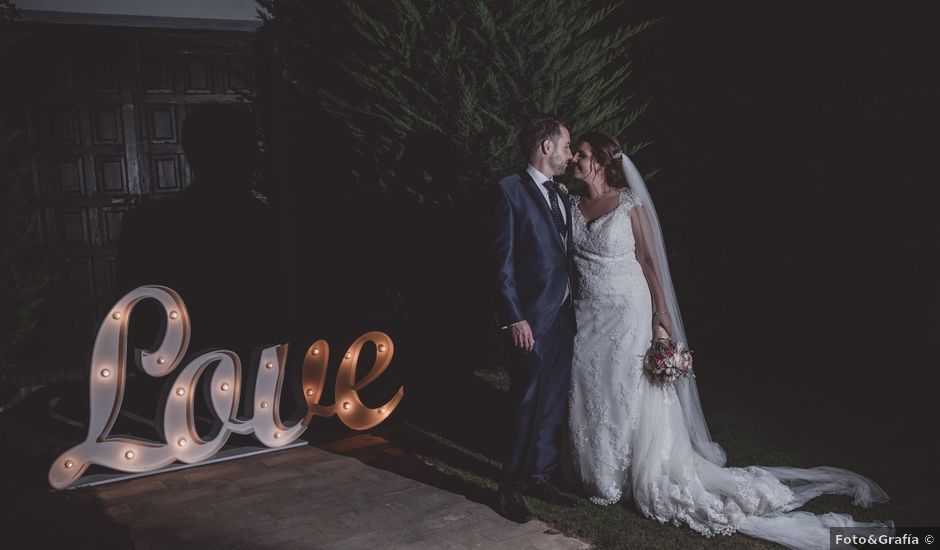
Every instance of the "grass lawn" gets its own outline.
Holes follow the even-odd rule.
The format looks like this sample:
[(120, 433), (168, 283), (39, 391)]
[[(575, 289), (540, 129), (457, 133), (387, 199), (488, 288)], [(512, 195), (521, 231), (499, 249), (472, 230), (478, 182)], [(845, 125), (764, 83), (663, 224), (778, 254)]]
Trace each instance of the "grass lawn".
[[(867, 510), (852, 505), (849, 497), (823, 496), (813, 500), (801, 509), (816, 513), (834, 512), (850, 514), (860, 521), (891, 520), (901, 526), (939, 526), (935, 483), (919, 475), (928, 472), (938, 455), (923, 453), (917, 440), (907, 449), (901, 441), (886, 446), (877, 426), (847, 422), (839, 412), (824, 420), (807, 418), (807, 411), (819, 411), (818, 406), (801, 408), (794, 396), (783, 393), (754, 399), (728, 400), (726, 395), (708, 395), (706, 386), (701, 388), (712, 437), (722, 445), (729, 456), (729, 466), (765, 465), (807, 467), (826, 465), (847, 468), (872, 478), (887, 491), (892, 500)], [(474, 374), (482, 385), (462, 384), (463, 392), (431, 407), (437, 411), (456, 411), (449, 416), (417, 414), (412, 410), (398, 428), (387, 435), (396, 443), (455, 480), (457, 489), (473, 499), (493, 503), (500, 466), (495, 438), (487, 436), (496, 432), (483, 427), (499, 425), (499, 399), (507, 384), (498, 370), (479, 370)], [(580, 538), (601, 549), (627, 548), (781, 548), (777, 545), (738, 534), (705, 538), (685, 526), (658, 523), (642, 516), (629, 500), (606, 507), (595, 505), (584, 497), (568, 493), (579, 500), (577, 508), (569, 509), (546, 505), (534, 499), (526, 499), (534, 515), (567, 535)], [(460, 397), (477, 396), (477, 406)], [(457, 411), (475, 410), (478, 414), (462, 414)], [(838, 432), (833, 426), (845, 424)]]

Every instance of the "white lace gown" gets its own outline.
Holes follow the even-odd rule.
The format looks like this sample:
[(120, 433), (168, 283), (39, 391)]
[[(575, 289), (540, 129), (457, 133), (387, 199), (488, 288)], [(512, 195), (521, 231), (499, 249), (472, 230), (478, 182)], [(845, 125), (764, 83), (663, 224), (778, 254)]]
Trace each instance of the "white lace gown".
[(622, 189), (616, 209), (587, 224), (576, 204), (571, 213), (576, 262), (582, 290), (574, 303), (578, 330), (575, 340), (569, 407), (572, 463), (575, 480), (596, 504), (612, 504), (631, 494), (639, 511), (656, 521), (683, 524), (706, 536), (740, 532), (796, 548), (829, 548), (829, 527), (876, 527), (882, 524), (859, 523), (842, 514), (817, 515), (791, 511), (823, 492), (852, 495), (860, 506), (888, 499), (874, 482), (851, 472), (835, 468), (725, 468), (710, 462), (694, 451), (674, 388), (651, 381), (644, 372), (641, 359), (651, 342), (651, 293), (636, 255), (630, 212), (638, 204), (629, 191)]

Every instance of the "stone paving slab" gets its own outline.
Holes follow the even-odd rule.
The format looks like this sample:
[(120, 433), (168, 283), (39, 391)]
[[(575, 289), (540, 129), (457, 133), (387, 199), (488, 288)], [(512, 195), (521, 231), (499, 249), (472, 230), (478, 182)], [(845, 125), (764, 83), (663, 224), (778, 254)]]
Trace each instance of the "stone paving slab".
[[(253, 549), (257, 548), (342, 550), (366, 548), (453, 549), (588, 549), (587, 543), (553, 532), (549, 526), (536, 520), (520, 526), (501, 517), (489, 507), (461, 496), (366, 464), (349, 457), (309, 446), (126, 481), (93, 489), (105, 504), (108, 516), (128, 529), (136, 548), (143, 550), (170, 548), (212, 548)], [(338, 443), (350, 448), (370, 442), (362, 440)]]

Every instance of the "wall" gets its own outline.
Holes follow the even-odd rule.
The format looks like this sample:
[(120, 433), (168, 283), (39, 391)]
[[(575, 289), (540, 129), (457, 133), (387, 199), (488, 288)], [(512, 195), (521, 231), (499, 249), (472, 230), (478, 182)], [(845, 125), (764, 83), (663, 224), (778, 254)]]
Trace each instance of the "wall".
[(252, 30), (261, 23), (257, 15), (257, 4), (252, 0), (162, 0), (158, 2), (141, 0), (131, 1), (109, 0), (85, 0), (78, 2), (71, 0), (20, 0), (15, 3), (23, 12), (23, 20), (28, 21), (126, 26)]

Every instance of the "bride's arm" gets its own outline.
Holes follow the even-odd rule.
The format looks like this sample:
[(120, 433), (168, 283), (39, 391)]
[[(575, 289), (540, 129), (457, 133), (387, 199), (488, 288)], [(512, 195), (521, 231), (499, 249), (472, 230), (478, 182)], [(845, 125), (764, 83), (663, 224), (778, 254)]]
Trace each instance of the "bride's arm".
[(638, 205), (630, 210), (630, 216), (635, 242), (635, 252), (638, 263), (640, 264), (649, 287), (654, 308), (652, 322), (653, 330), (658, 325), (663, 327), (667, 333), (672, 334), (672, 322), (662, 287), (661, 279), (656, 267), (658, 263), (653, 251), (652, 247), (648, 246), (651, 228), (647, 217), (642, 207)]

